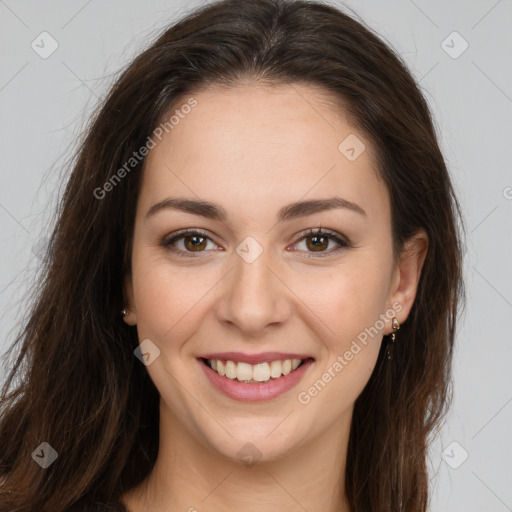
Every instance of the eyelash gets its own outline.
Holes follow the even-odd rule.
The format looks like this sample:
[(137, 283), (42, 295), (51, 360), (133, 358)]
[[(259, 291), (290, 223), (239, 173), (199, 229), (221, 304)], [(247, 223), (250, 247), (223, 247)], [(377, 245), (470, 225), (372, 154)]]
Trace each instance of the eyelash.
[[(314, 236), (323, 236), (337, 243), (341, 247), (325, 252), (320, 252), (316, 253), (309, 251), (313, 255), (304, 256), (310, 258), (324, 257), (329, 256), (352, 246), (346, 239), (331, 231), (325, 231), (321, 228), (310, 229), (300, 234), (300, 238), (292, 245), (295, 245), (306, 238)], [(173, 249), (170, 248), (176, 241), (183, 238), (187, 235), (197, 235), (211, 240), (207, 233), (203, 232), (200, 230), (189, 228), (174, 234), (169, 238), (163, 240), (162, 245), (166, 250), (179, 255), (187, 255), (183, 257), (204, 257), (199, 254), (206, 251), (199, 251), (196, 255), (192, 252)]]

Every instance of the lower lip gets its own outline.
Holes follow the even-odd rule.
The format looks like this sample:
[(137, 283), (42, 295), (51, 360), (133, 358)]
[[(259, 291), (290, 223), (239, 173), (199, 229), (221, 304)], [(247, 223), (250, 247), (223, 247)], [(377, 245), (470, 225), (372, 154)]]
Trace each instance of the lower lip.
[(233, 399), (246, 402), (253, 402), (273, 399), (294, 387), (313, 364), (314, 360), (310, 358), (295, 370), (284, 376), (261, 383), (243, 383), (220, 375), (211, 369), (203, 359), (198, 359), (199, 362), (210, 382), (221, 392)]

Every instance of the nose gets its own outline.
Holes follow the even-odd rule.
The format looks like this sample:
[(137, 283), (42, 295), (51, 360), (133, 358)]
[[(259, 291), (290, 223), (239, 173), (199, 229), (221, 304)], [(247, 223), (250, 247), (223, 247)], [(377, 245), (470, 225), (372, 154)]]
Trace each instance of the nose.
[(290, 315), (292, 307), (289, 299), (290, 291), (278, 269), (279, 265), (275, 264), (268, 255), (269, 251), (265, 250), (254, 261), (246, 260), (237, 253), (233, 253), (233, 267), (227, 276), (222, 295), (217, 301), (216, 314), (219, 322), (237, 329), (246, 336), (253, 337), (260, 335), (272, 327), (276, 327), (286, 322)]

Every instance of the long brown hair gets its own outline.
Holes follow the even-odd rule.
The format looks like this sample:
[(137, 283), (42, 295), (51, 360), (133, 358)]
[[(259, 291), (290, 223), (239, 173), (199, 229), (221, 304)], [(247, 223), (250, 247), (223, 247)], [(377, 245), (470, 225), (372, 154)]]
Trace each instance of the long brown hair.
[[(12, 512), (64, 512), (74, 504), (97, 504), (115, 501), (150, 474), (158, 451), (159, 395), (146, 370), (133, 353), (138, 344), (136, 330), (123, 322), (120, 312), (123, 305), (123, 276), (129, 271), (134, 217), (144, 159), (139, 160), (110, 187), (104, 186), (143, 145), (176, 101), (212, 84), (234, 85), (245, 79), (281, 83), (307, 83), (321, 86), (336, 95), (359, 129), (370, 139), (378, 157), (378, 172), (388, 188), (391, 204), (393, 242), (398, 252), (406, 239), (423, 227), (429, 238), (429, 247), (412, 311), (400, 330), (392, 361), (386, 360), (384, 342), (374, 372), (355, 405), (346, 466), (346, 489), (352, 512), (387, 511), (425, 512), (428, 503), (427, 452), (430, 434), (436, 431), (449, 403), (452, 353), (457, 319), (464, 298), (461, 271), (462, 248), (460, 210), (439, 145), (427, 103), (401, 59), (369, 29), (350, 16), (327, 4), (298, 0), (224, 0), (201, 7), (170, 27), (126, 68), (100, 106), (83, 139), (65, 189), (29, 314), (10, 350), (18, 355), (2, 389), (0, 431), (0, 473), (5, 477), (0, 489), (0, 509)], [(44, 441), (58, 453), (58, 460), (43, 471), (30, 455)]]

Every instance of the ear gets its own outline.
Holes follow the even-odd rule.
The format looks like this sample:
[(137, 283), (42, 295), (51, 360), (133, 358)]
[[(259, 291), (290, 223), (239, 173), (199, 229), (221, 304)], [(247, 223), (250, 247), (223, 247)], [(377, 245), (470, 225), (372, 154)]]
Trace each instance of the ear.
[(405, 242), (404, 247), (401, 253), (393, 274), (390, 301), (391, 305), (397, 303), (401, 305), (401, 309), (395, 308), (397, 311), (396, 317), (401, 324), (407, 319), (415, 299), (418, 285), (428, 248), (429, 241), (428, 236), (425, 231), (421, 229)]
[(133, 286), (131, 273), (125, 274), (123, 290), (125, 299), (125, 303), (124, 307), (126, 311), (126, 315), (122, 318), (128, 325), (133, 326), (137, 324), (137, 319), (135, 306), (134, 299)]

